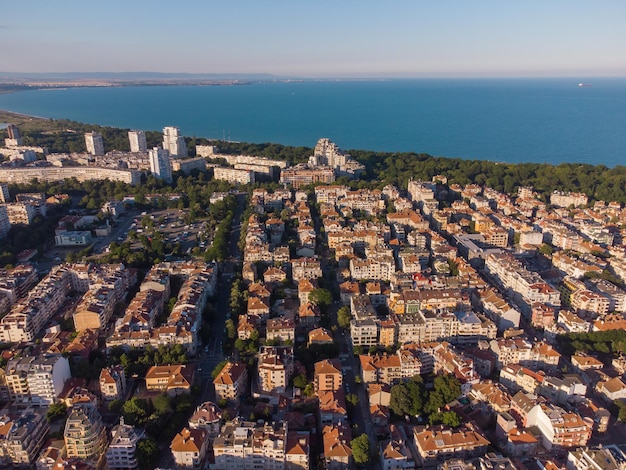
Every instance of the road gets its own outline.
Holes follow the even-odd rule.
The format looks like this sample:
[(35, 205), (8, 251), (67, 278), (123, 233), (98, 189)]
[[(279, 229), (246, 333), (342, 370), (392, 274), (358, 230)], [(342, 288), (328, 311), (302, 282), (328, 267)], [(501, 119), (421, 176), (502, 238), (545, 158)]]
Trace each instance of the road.
[(241, 216), (245, 208), (246, 195), (237, 195), (237, 207), (234, 213), (228, 247), (229, 260), (220, 263), (220, 277), (218, 282), (217, 293), (214, 303), (215, 314), (210, 323), (212, 335), (208, 343), (204, 345), (201, 353), (197, 359), (197, 368), (201, 380), (202, 392), (201, 396), (203, 401), (215, 401), (215, 394), (211, 374), (216, 365), (224, 359), (222, 343), (224, 336), (226, 319), (229, 311), (230, 295), (233, 279), (233, 274), (237, 266), (236, 261), (241, 258), (238, 244), (241, 228)]

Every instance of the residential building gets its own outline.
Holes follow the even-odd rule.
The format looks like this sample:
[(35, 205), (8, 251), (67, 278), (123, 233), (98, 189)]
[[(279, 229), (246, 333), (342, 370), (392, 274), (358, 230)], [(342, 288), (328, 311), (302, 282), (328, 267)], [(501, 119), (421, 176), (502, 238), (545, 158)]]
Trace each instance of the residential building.
[(242, 363), (229, 361), (223, 368), (214, 380), (215, 394), (218, 401), (223, 399), (233, 401), (238, 403), (246, 390), (248, 380), (248, 376), (246, 366)]
[(214, 175), (215, 180), (224, 180), (233, 183), (246, 184), (250, 184), (255, 182), (255, 178), (254, 171), (248, 170), (233, 169), (229, 168), (216, 167), (213, 169)]
[(85, 134), (85, 141), (87, 152), (92, 155), (97, 156), (104, 155), (104, 148), (103, 139), (101, 134), (97, 132), (91, 132)]
[(133, 130), (128, 132), (128, 136), (130, 145), (130, 152), (146, 152), (147, 148), (146, 139), (144, 131), (140, 130)]
[(438, 464), (455, 458), (466, 459), (480, 456), (485, 454), (490, 442), (476, 427), (469, 423), (453, 430), (442, 426), (436, 426), (419, 431), (417, 427), (414, 432), (414, 440), (417, 451), (418, 463), (425, 468), (436, 468)]
[(106, 401), (110, 401), (122, 399), (125, 397), (126, 387), (126, 378), (124, 368), (120, 365), (112, 366), (102, 369), (99, 378), (100, 391), (102, 398)]
[(183, 393), (189, 393), (194, 381), (194, 372), (193, 365), (172, 365), (154, 366), (149, 369), (145, 378), (147, 391), (160, 391), (165, 392), (169, 395), (174, 396)]
[(285, 470), (309, 470), (310, 462), (310, 436), (309, 432), (299, 432), (288, 432), (285, 455)]
[(325, 426), (322, 431), (323, 447), (323, 459), (325, 464), (325, 468), (329, 470), (342, 470), (352, 468), (353, 461), (352, 454), (352, 450), (350, 446), (351, 436), (350, 429), (342, 425), (337, 426)]
[(342, 367), (340, 362), (336, 359), (327, 359), (315, 363), (314, 378), (314, 388), (316, 393), (324, 391), (338, 391), (342, 386)]
[(259, 352), (258, 361), (258, 384), (261, 391), (265, 393), (284, 393), (293, 374), (294, 370), (294, 355), (292, 346), (262, 346)]
[(8, 391), (12, 401), (19, 406), (29, 405), (40, 406), (47, 406), (56, 402), (59, 395), (62, 391), (65, 383), (71, 376), (68, 359), (60, 355), (44, 355), (35, 357), (29, 356), (9, 360), (5, 369), (6, 373), (5, 378)]
[(138, 461), (136, 455), (137, 442), (144, 437), (144, 431), (138, 429), (133, 426), (125, 424), (122, 417), (119, 424), (112, 429), (112, 439), (106, 451), (106, 464), (108, 469), (134, 469), (138, 467)]
[(302, 164), (300, 164), (293, 167), (284, 169), (281, 172), (280, 182), (284, 184), (291, 184), (293, 188), (298, 189), (306, 185), (319, 182), (329, 184), (335, 182), (335, 174), (334, 170), (328, 167), (324, 167), (310, 168)]
[(4, 168), (0, 169), (0, 182), (5, 182), (11, 184), (27, 184), (35, 178), (41, 181), (49, 182), (62, 181), (67, 178), (76, 178), (79, 182), (108, 179), (112, 181), (119, 181), (133, 185), (139, 183), (141, 179), (141, 172), (134, 170), (127, 170), (90, 166), (66, 167), (50, 167), (8, 168)]
[(223, 426), (219, 436), (213, 441), (213, 450), (215, 463), (213, 468), (217, 470), (250, 469), (285, 470), (286, 466), (287, 422), (275, 422), (273, 425), (249, 422), (237, 418), (228, 422)]
[(543, 447), (548, 450), (566, 449), (576, 447), (586, 446), (588, 441), (591, 437), (592, 431), (592, 427), (575, 412), (568, 412), (557, 406), (542, 403), (534, 406), (528, 413), (526, 419), (526, 426), (530, 427), (536, 426), (541, 434)]
[(189, 429), (204, 429), (207, 433), (208, 438), (212, 439), (218, 436), (220, 431), (222, 415), (222, 412), (218, 406), (211, 402), (204, 402), (196, 408), (189, 420)]
[(173, 158), (177, 158), (186, 157), (188, 153), (186, 144), (184, 138), (179, 134), (180, 130), (176, 127), (165, 127), (163, 130), (163, 149), (167, 150), (172, 157)]
[(596, 386), (596, 391), (607, 403), (611, 403), (615, 400), (622, 400), (626, 399), (626, 384), (618, 377), (616, 377), (606, 381), (600, 381)]
[(159, 147), (155, 147), (148, 152), (151, 172), (156, 178), (163, 180), (167, 183), (172, 183), (172, 167), (168, 150)]
[(601, 446), (598, 448), (583, 448), (570, 451), (567, 455), (567, 461), (566, 466), (567, 470), (621, 470), (626, 466), (625, 461), (626, 457), (622, 451), (616, 446), (612, 446), (605, 448)]
[(49, 428), (44, 412), (36, 412), (34, 409), (30, 408), (22, 412), (19, 417), (12, 421), (5, 416), (1, 420), (2, 428), (8, 427), (7, 431), (0, 442), (0, 454), (4, 454), (7, 460), (15, 467), (30, 467), (32, 468), (45, 441)]
[(205, 468), (207, 453), (209, 442), (205, 429), (189, 429), (185, 427), (173, 439), (170, 446), (177, 468), (192, 469), (199, 470)]
[(107, 440), (106, 429), (103, 424), (102, 419), (95, 406), (90, 403), (73, 406), (69, 413), (69, 416), (66, 422), (64, 432), (64, 439), (68, 458), (76, 457), (88, 461), (99, 462), (105, 455), (105, 451), (107, 444)]

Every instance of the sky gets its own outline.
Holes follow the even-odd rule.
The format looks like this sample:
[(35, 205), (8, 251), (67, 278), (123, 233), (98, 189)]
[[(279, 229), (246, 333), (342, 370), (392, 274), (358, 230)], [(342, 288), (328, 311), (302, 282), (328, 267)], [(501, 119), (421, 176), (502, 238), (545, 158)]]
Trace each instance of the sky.
[(8, 0), (0, 2), (0, 72), (135, 72), (142, 71), (184, 73), (266, 73), (288, 77), (317, 78), (363, 77), (584, 76), (626, 76), (626, 0), (530, 0), (518, 1), (486, 0), (180, 0), (109, 0), (105, 1), (63, 0)]

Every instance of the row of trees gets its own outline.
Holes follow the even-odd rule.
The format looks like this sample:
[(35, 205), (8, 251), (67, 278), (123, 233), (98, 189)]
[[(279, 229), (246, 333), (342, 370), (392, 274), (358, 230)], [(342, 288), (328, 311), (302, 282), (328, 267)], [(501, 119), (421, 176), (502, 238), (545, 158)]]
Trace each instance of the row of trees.
[(586, 352), (599, 353), (608, 359), (617, 355), (626, 354), (626, 331), (622, 330), (609, 330), (607, 331), (596, 331), (585, 333), (571, 333), (557, 336), (557, 340), (561, 347), (564, 354), (569, 355), (581, 352)]
[(173, 345), (162, 345), (157, 348), (148, 345), (144, 350), (132, 348), (127, 351), (120, 347), (115, 347), (111, 349), (108, 358), (110, 364), (121, 364), (125, 369), (127, 376), (137, 375), (144, 376), (149, 368), (154, 365), (177, 364), (185, 364), (189, 359), (183, 346), (179, 344)]

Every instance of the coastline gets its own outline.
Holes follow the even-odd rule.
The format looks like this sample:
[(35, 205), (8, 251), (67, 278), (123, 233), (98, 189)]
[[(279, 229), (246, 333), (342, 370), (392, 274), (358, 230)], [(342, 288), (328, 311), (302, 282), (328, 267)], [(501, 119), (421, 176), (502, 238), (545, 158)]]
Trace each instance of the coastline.
[[(84, 80), (77, 87), (67, 87), (67, 81), (58, 81), (53, 93), (13, 93), (0, 96), (0, 108), (15, 113), (6, 120), (52, 119), (56, 121), (124, 129), (138, 129), (157, 132), (165, 126), (174, 124), (182, 130), (183, 135), (252, 143), (277, 143), (291, 147), (309, 146), (323, 135), (332, 138), (346, 149), (364, 149), (374, 152), (398, 153), (413, 152), (476, 161), (507, 163), (597, 163), (612, 167), (622, 164), (626, 141), (617, 128), (625, 112), (616, 105), (626, 94), (626, 84), (588, 88), (581, 92), (577, 85), (565, 80), (392, 80), (386, 81), (352, 80), (348, 82), (305, 80), (293, 84), (293, 80), (216, 81), (204, 82), (187, 80), (180, 87), (172, 80), (167, 87), (162, 79), (155, 83), (149, 77), (126, 87), (123, 83), (99, 82)], [(242, 84), (256, 85), (240, 88), (231, 86)]]
[(249, 85), (259, 81), (255, 80), (153, 80), (131, 80), (127, 81), (105, 80), (51, 81), (31, 82), (27, 81), (13, 82), (2, 82), (0, 79), (0, 94), (5, 94), (14, 93), (22, 91), (47, 90), (60, 90), (70, 88), (109, 88), (126, 87), (187, 86), (196, 86), (200, 87), (215, 86), (234, 86)]

